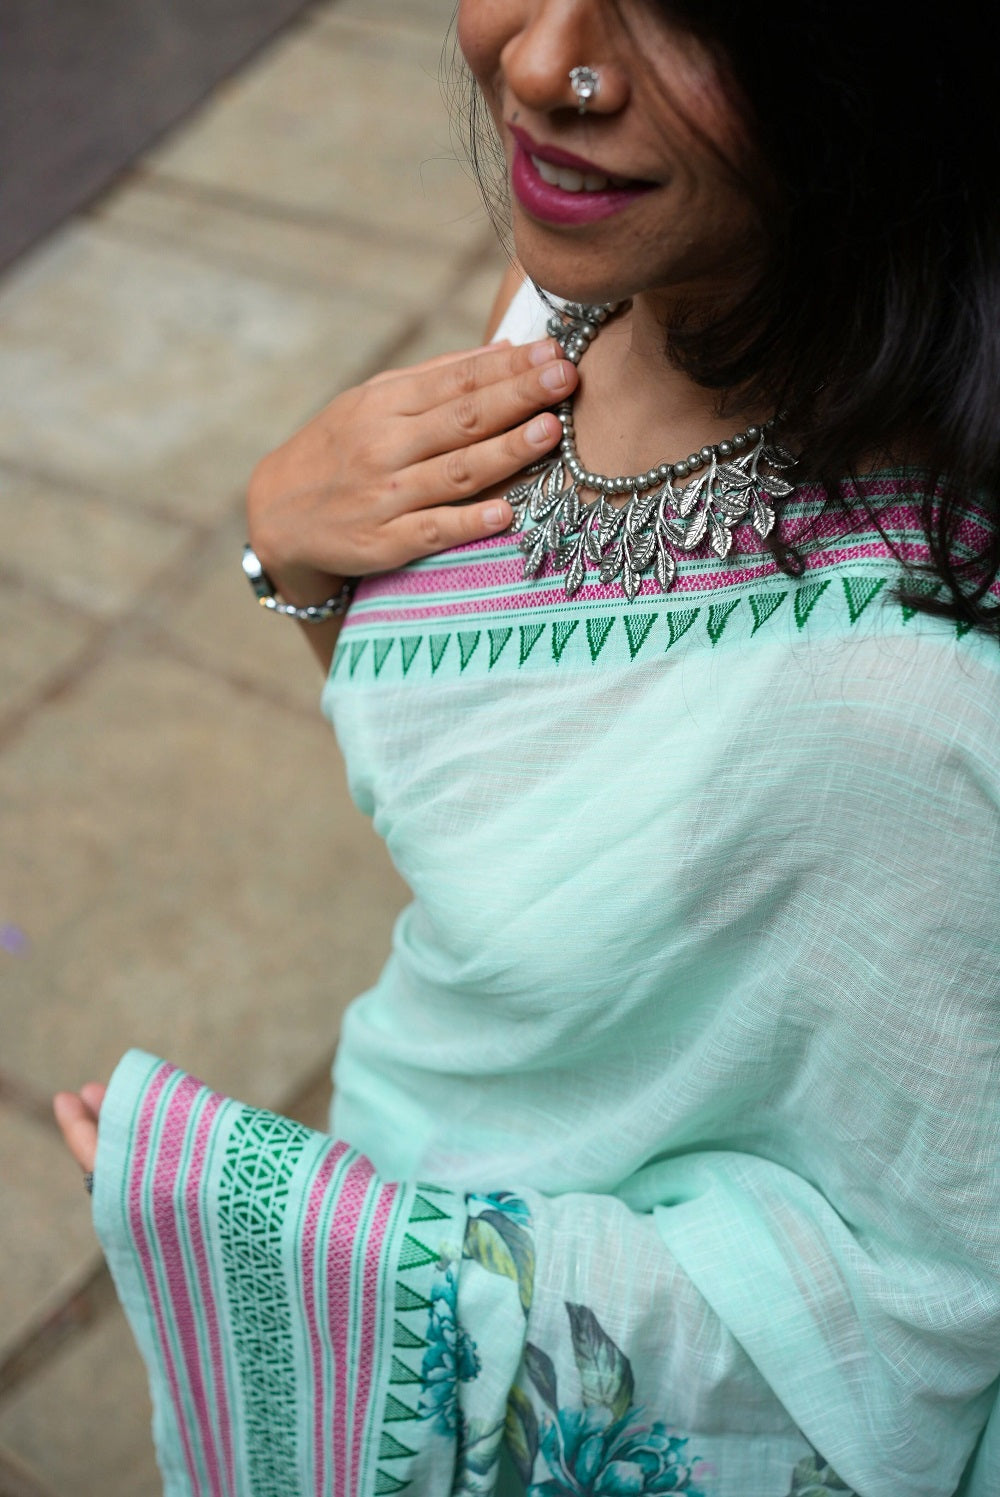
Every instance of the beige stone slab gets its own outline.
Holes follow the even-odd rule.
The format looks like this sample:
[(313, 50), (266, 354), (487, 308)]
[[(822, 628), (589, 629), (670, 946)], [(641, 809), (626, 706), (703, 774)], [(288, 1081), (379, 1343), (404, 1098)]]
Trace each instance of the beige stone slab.
[[(187, 575), (182, 608), (171, 591), (149, 595), (147, 613), (184, 654), (226, 677), (250, 683), (272, 699), (282, 699), (318, 721), (322, 673), (298, 625), (257, 606), (240, 567), (240, 559), (247, 532), (242, 504), (207, 544)], [(269, 706), (261, 708), (265, 715), (277, 710)]]
[(408, 27), (424, 29), (435, 37), (442, 37), (451, 24), (456, 8), (455, 0), (328, 0), (327, 4), (316, 7), (316, 16), (319, 21), (331, 16), (337, 20), (348, 18), (389, 26), (402, 22)]
[(194, 667), (157, 654), (151, 644), (135, 637), (120, 655), (108, 659), (75, 693), (48, 706), (0, 759), (0, 812), (10, 853), (0, 865), (0, 904), (32, 940), (29, 954), (10, 965), (4, 996), (4, 1063), (38, 1092), (106, 1076), (123, 1050), (132, 1044), (169, 1057), (227, 1092), (272, 1106), (289, 1095), (333, 1046), (343, 1004), (372, 980), (382, 964), (403, 891), (367, 821), (350, 804), (333, 736), (323, 721), (280, 709), (251, 691), (235, 689)]
[(471, 177), (456, 155), (442, 93), (441, 44), (408, 29), (359, 27), (332, 14), (321, 28), (297, 30), (219, 92), (185, 128), (148, 158), (154, 167), (176, 178), (227, 191), (234, 190), (296, 209), (351, 218), (390, 233), (417, 234), (432, 244), (469, 245), (481, 234), (486, 220)]
[(214, 197), (210, 192), (179, 187), (155, 173), (135, 178), (101, 200), (91, 215), (103, 228), (145, 242), (162, 243), (217, 264), (288, 283), (338, 292), (361, 293), (405, 314), (438, 302), (450, 287), (467, 249), (464, 235), (455, 243), (426, 244), (375, 230), (370, 232), (364, 224), (338, 224), (334, 219), (296, 217), (286, 210), (267, 212), (252, 199)]
[(191, 534), (189, 527), (169, 519), (143, 514), (122, 503), (41, 478), (0, 469), (0, 532), (3, 536), (3, 566), (47, 594), (101, 618), (114, 618), (145, 593), (158, 573), (173, 563)]
[(0, 1178), (3, 1200), (0, 1227), (0, 1362), (29, 1333), (53, 1313), (96, 1264), (100, 1252), (90, 1220), (89, 1202), (81, 1186), (79, 1172), (54, 1131), (0, 1103)]
[(94, 635), (96, 626), (92, 621), (41, 596), (20, 584), (0, 579), (0, 729), (6, 718), (22, 709), (52, 685), (66, 678), (76, 661), (83, 657)]
[(0, 291), (0, 458), (145, 505), (201, 520), (221, 512), (243, 485), (258, 456), (285, 436), (338, 388), (363, 373), (399, 324), (399, 312), (347, 292), (300, 290), (160, 248), (127, 242), (91, 225), (72, 225), (16, 270)]
[(95, 1326), (77, 1336), (44, 1369), (0, 1405), (0, 1442), (33, 1468), (59, 1497), (161, 1497), (163, 1486), (155, 1462), (151, 1432), (151, 1414), (145, 1370), (122, 1313), (116, 1309)]
[(463, 314), (450, 311), (428, 321), (414, 337), (401, 346), (396, 355), (395, 361), (400, 367), (415, 364), (442, 354), (474, 348), (482, 344), (486, 318), (485, 311), (475, 314), (470, 311)]

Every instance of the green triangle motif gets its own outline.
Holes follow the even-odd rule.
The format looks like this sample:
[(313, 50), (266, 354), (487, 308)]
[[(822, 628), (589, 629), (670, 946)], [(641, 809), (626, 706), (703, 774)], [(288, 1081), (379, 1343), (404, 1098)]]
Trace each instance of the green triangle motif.
[(631, 659), (634, 660), (645, 642), (656, 619), (656, 614), (645, 614), (637, 615), (625, 614), (624, 619)]
[(391, 1393), (387, 1393), (385, 1412), (383, 1422), (400, 1422), (417, 1419), (419, 1417), (416, 1411), (410, 1408)]
[(554, 622), (552, 626), (552, 651), (553, 659), (558, 663), (570, 638), (578, 627), (579, 619), (575, 619), (571, 621)]
[(431, 1251), (409, 1234), (406, 1234), (399, 1258), (399, 1269), (407, 1270), (437, 1262), (438, 1255), (437, 1251)]
[(352, 679), (367, 647), (368, 639), (350, 644), (350, 663), (349, 672)]
[(374, 1490), (374, 1497), (389, 1497), (404, 1490), (412, 1484), (408, 1481), (402, 1481), (377, 1469)]
[(460, 655), (460, 670), (464, 671), (476, 650), (481, 636), (481, 631), (459, 631), (458, 636)]
[(956, 633), (958, 638), (962, 638), (967, 633), (974, 628), (973, 623), (967, 620), (958, 620), (956, 623)]
[(409, 1222), (429, 1221), (447, 1219), (450, 1213), (441, 1209), (421, 1195), (417, 1193), (409, 1218)]
[(606, 617), (588, 618), (586, 622), (586, 631), (592, 662), (596, 661), (607, 639), (615, 620), (615, 616)]
[(400, 641), (402, 660), (403, 676), (407, 674), (410, 668), (422, 642), (423, 636), (414, 636), (402, 637)]
[(493, 668), (502, 653), (513, 633), (512, 627), (491, 629), (488, 632), (490, 651), (489, 669)]
[(406, 1349), (410, 1350), (426, 1347), (427, 1341), (409, 1329), (399, 1321), (395, 1321), (394, 1326), (393, 1346), (399, 1349)]
[(395, 1287), (394, 1307), (397, 1312), (413, 1312), (419, 1310), (425, 1311), (431, 1309), (431, 1301), (402, 1283), (397, 1283)]
[(544, 624), (519, 625), (520, 643), (520, 655), (519, 664), (523, 665), (544, 631)]
[(374, 667), (375, 677), (379, 676), (394, 643), (394, 639), (376, 640), (373, 645), (374, 659)]
[(885, 585), (886, 578), (852, 578), (846, 577), (842, 579), (852, 624), (857, 622), (863, 612)]
[[(905, 589), (911, 596), (931, 599), (935, 598), (940, 594), (941, 586), (940, 582), (917, 578), (907, 583)], [(903, 623), (910, 621), (920, 610), (912, 604), (903, 603), (901, 607)]]
[(330, 674), (331, 678), (335, 677), (348, 651), (348, 647), (346, 642), (342, 642), (337, 646)]
[(420, 1372), (411, 1369), (398, 1357), (392, 1356), (389, 1383), (393, 1385), (421, 1383), (422, 1379)]
[(699, 614), (700, 608), (681, 610), (667, 614), (667, 621), (669, 636), (669, 641), (665, 649), (668, 650), (691, 629)]
[(805, 584), (796, 590), (794, 601), (794, 613), (797, 628), (801, 630), (818, 600), (830, 585), (830, 578), (825, 581)]
[(417, 1452), (406, 1446), (388, 1431), (382, 1431), (378, 1459), (383, 1460), (391, 1460), (412, 1456)]
[(725, 629), (729, 617), (739, 605), (741, 599), (737, 599), (728, 602), (710, 605), (708, 612), (707, 629), (713, 645), (717, 644)]
[(441, 663), (451, 637), (450, 633), (443, 635), (430, 635), (429, 640), (432, 668), (432, 674), (436, 672)]
[(788, 595), (787, 591), (781, 592), (769, 592), (750, 596), (748, 600), (754, 620), (753, 628), (750, 634), (755, 634), (760, 626), (775, 613)]

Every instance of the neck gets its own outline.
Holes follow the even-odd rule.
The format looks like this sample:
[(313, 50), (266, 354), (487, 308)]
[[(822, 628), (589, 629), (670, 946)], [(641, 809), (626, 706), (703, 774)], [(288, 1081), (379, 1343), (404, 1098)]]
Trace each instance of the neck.
[(580, 458), (587, 467), (612, 474), (630, 473), (683, 458), (703, 447), (729, 438), (739, 427), (764, 420), (773, 413), (727, 406), (725, 415), (720, 415), (720, 395), (705, 389), (668, 361), (665, 351), (668, 310), (654, 293), (637, 294), (630, 307), (609, 321), (580, 362), (581, 383), (573, 405)]

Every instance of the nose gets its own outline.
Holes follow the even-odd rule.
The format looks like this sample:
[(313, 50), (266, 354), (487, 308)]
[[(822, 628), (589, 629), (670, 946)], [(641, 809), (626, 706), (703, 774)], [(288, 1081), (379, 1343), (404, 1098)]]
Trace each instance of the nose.
[(626, 104), (630, 90), (629, 77), (617, 57), (615, 40), (608, 22), (608, 6), (597, 0), (538, 0), (525, 6), (523, 23), (505, 45), (499, 57), (506, 86), (513, 98), (532, 110), (546, 113), (562, 110), (579, 110), (582, 100), (572, 83), (571, 72), (580, 68), (594, 71), (597, 81), (586, 102), (587, 115), (608, 115), (616, 113)]

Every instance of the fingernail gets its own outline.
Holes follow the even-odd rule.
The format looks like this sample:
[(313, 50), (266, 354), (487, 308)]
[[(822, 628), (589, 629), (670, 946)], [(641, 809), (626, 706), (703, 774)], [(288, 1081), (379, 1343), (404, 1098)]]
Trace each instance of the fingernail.
[(484, 523), (491, 528), (500, 528), (508, 522), (509, 518), (505, 505), (498, 503), (489, 503), (483, 512)]
[(552, 340), (546, 340), (532, 346), (529, 355), (530, 363), (535, 366), (550, 362), (561, 354), (561, 348)]
[(550, 419), (544, 415), (536, 418), (527, 426), (525, 435), (529, 443), (536, 445), (550, 445), (553, 438), (553, 431), (550, 425)]
[(544, 388), (553, 392), (557, 392), (565, 389), (568, 383), (567, 370), (565, 364), (561, 361), (550, 368), (544, 369), (539, 377), (540, 382)]

